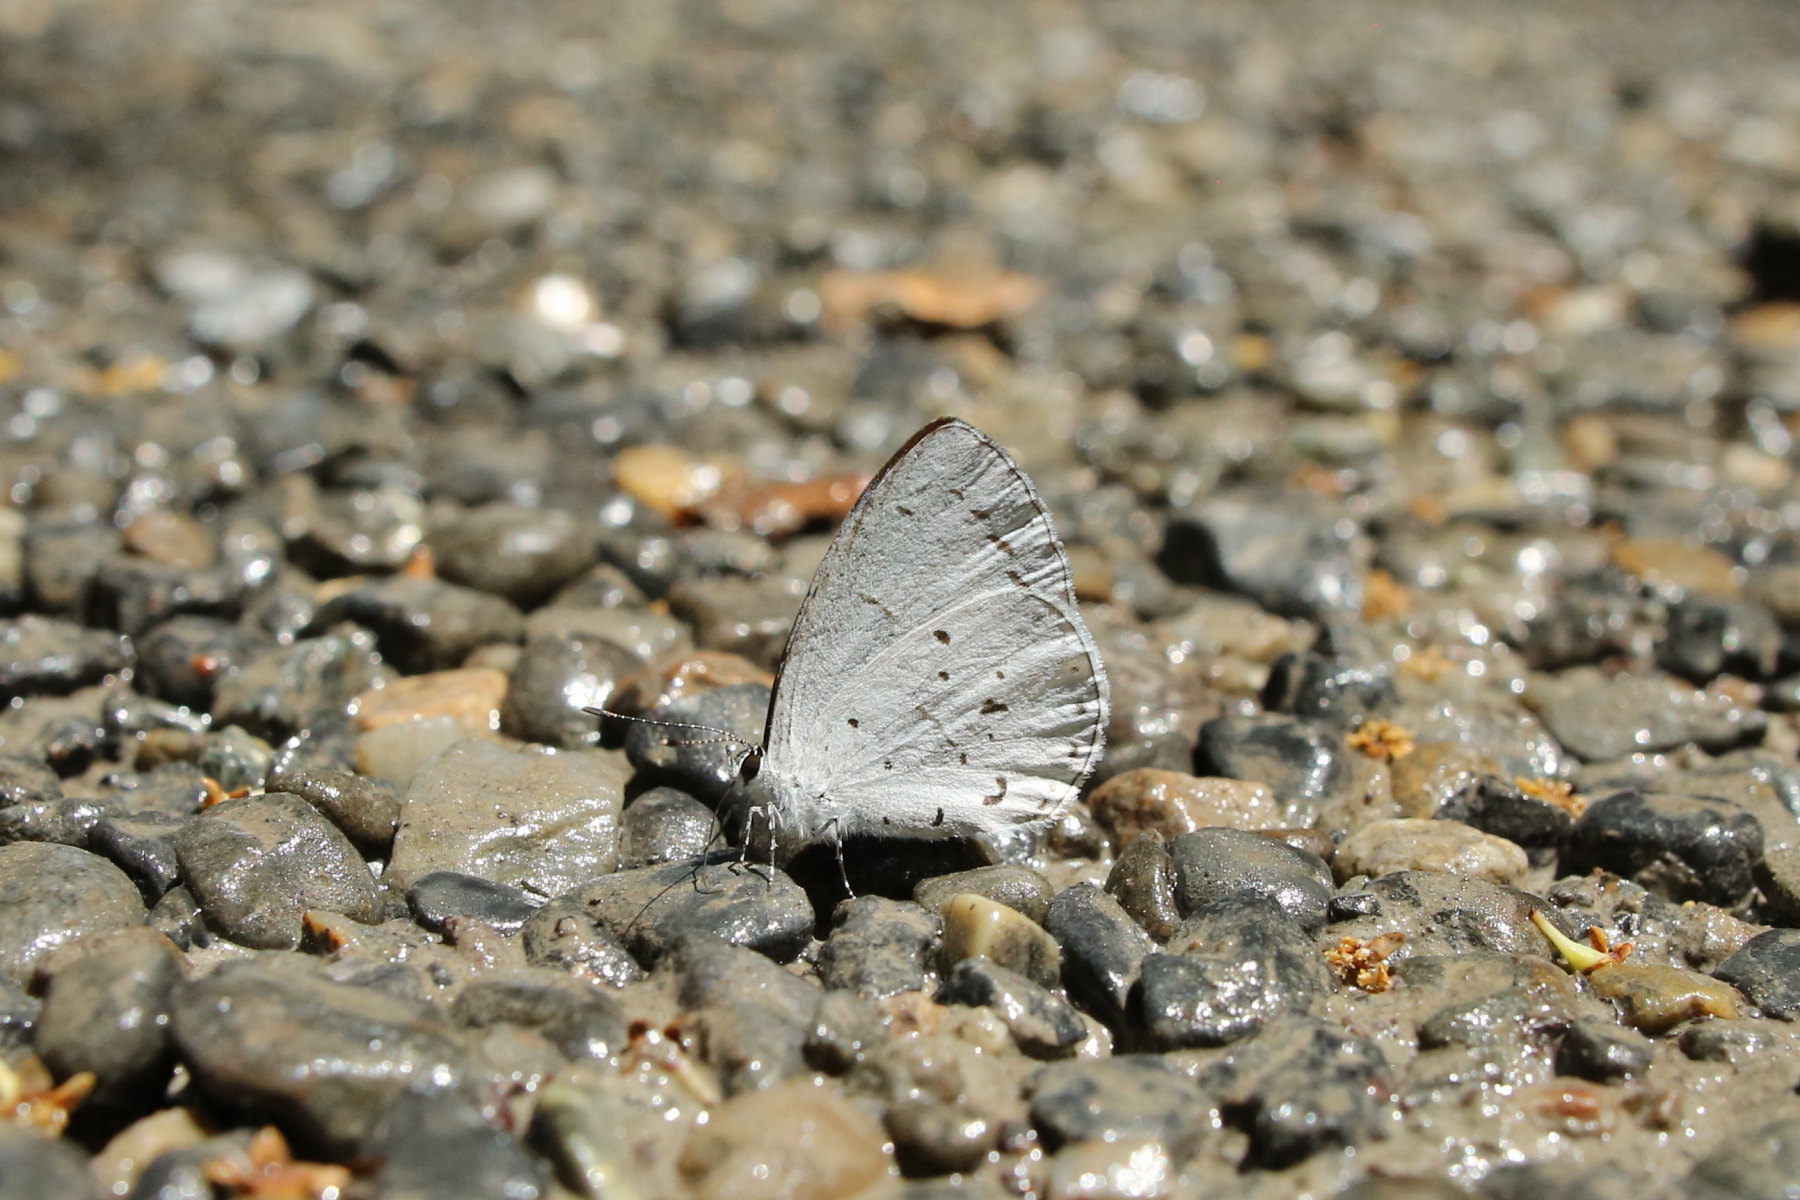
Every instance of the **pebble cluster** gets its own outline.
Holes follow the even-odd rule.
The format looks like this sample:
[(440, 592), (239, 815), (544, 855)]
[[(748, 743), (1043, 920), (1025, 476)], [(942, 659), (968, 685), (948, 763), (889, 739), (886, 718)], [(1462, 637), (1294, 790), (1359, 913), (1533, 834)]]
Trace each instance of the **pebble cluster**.
[[(1256, 1197), (1712, 1200), (1790, 1197), (1800, 1161), (1800, 88), (1792, 14), (1743, 0), (1690, 9), (1526, 4), (1454, 13), (1398, 3), (764, 4), (491, 6), (150, 0), (0, 8), (0, 884), (0, 1198), (1057, 1199)], [(737, 751), (651, 722), (601, 728), (587, 706), (760, 737), (774, 668), (813, 568), (869, 472), (929, 418), (962, 415), (1015, 452), (1053, 509), (1113, 685), (1106, 758), (1083, 801), (1015, 847), (895, 839), (851, 844), (848, 900), (829, 851), (742, 863), (723, 796)]]

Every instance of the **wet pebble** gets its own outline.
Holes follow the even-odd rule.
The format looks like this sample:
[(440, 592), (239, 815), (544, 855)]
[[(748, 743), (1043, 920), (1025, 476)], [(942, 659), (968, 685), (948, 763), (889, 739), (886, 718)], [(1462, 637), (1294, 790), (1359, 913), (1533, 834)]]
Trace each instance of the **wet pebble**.
[(1690, 597), (1670, 610), (1666, 632), (1657, 649), (1657, 662), (1665, 670), (1700, 685), (1726, 673), (1750, 679), (1763, 679), (1775, 674), (1781, 654), (1782, 632), (1774, 618), (1762, 607), (1742, 600), (1716, 600)]
[(504, 934), (517, 932), (541, 907), (519, 889), (473, 876), (446, 871), (427, 873), (406, 891), (407, 903), (416, 920), (426, 929), (441, 932), (453, 921), (469, 918)]
[(135, 656), (130, 640), (102, 630), (87, 629), (62, 619), (25, 616), (0, 622), (0, 697), (69, 693), (121, 671), (132, 664)]
[(566, 972), (591, 983), (619, 986), (642, 979), (645, 973), (619, 938), (584, 908), (576, 896), (567, 896), (547, 902), (524, 920), (519, 931), (519, 942), (529, 963)]
[(1331, 870), (1315, 856), (1274, 838), (1240, 830), (1213, 828), (1182, 835), (1168, 844), (1175, 872), (1177, 907), (1186, 915), (1232, 907), (1252, 898), (1271, 901), (1302, 929), (1312, 934), (1323, 927), (1332, 889)]
[(1610, 675), (1598, 669), (1585, 667), (1533, 679), (1526, 697), (1554, 736), (1575, 755), (1591, 762), (1671, 749), (1691, 742), (1711, 751), (1727, 750), (1758, 738), (1767, 724), (1760, 711), (1717, 689), (1701, 690), (1688, 683), (1660, 673)]
[(503, 597), (520, 606), (534, 606), (588, 569), (595, 557), (594, 539), (569, 512), (495, 503), (466, 512), (434, 529), (428, 540), (438, 572), (445, 580)]
[(1218, 586), (1248, 597), (1279, 616), (1316, 617), (1336, 612), (1356, 612), (1362, 604), (1362, 577), (1353, 547), (1354, 530), (1347, 523), (1284, 497), (1240, 494), (1215, 496), (1176, 516), (1169, 524), (1160, 557), (1164, 569), (1175, 581)]
[(1345, 785), (1351, 775), (1341, 732), (1329, 726), (1272, 713), (1253, 717), (1220, 717), (1202, 725), (1194, 759), (1201, 773), (1265, 784), (1283, 806), (1285, 825), (1310, 825), (1317, 805)]
[(318, 768), (284, 771), (268, 781), (270, 789), (296, 795), (317, 809), (365, 853), (385, 855), (392, 844), (401, 813), (401, 800), (379, 781), (349, 772)]
[(94, 1180), (84, 1156), (70, 1144), (46, 1137), (37, 1131), (8, 1122), (0, 1125), (0, 1200), (38, 1200), (53, 1196), (61, 1200), (97, 1200), (102, 1194)]
[(27, 986), (38, 963), (55, 948), (76, 938), (142, 924), (145, 916), (144, 904), (134, 883), (111, 862), (73, 847), (41, 843), (18, 843), (0, 847), (0, 976), (20, 987)]
[(774, 1193), (797, 1200), (825, 1200), (854, 1195), (877, 1183), (890, 1172), (886, 1135), (877, 1122), (841, 1095), (834, 1086), (795, 1081), (733, 1098), (713, 1110), (707, 1123), (697, 1129), (680, 1152), (679, 1170), (696, 1200), (745, 1200)]
[(630, 651), (603, 638), (563, 632), (532, 635), (527, 641), (509, 675), (500, 717), (502, 730), (512, 737), (559, 747), (591, 746), (601, 743), (603, 722), (584, 709), (604, 707), (622, 679), (642, 665)]
[(1632, 789), (1594, 799), (1574, 827), (1562, 865), (1565, 872), (1578, 874), (1597, 867), (1634, 879), (1655, 892), (1675, 900), (1697, 899), (1729, 908), (1747, 897), (1754, 884), (1752, 869), (1763, 853), (1763, 832), (1756, 818), (1728, 802), (1668, 793)]
[[(720, 796), (736, 777), (745, 746), (760, 746), (769, 702), (769, 688), (758, 683), (742, 683), (680, 698), (641, 714), (648, 723), (632, 722), (625, 736), (625, 748), (634, 766), (704, 800)], [(707, 734), (696, 740), (680, 724), (695, 725), (728, 732), (736, 741)]]
[(458, 667), (475, 648), (492, 643), (517, 643), (524, 637), (523, 618), (512, 604), (498, 597), (440, 580), (393, 577), (364, 584), (325, 603), (314, 616), (308, 630), (321, 633), (339, 622), (348, 620), (373, 632), (382, 655), (400, 671), (411, 674)]
[(961, 960), (948, 970), (936, 996), (939, 1003), (991, 1008), (998, 1013), (1022, 1050), (1035, 1058), (1059, 1058), (1071, 1053), (1087, 1037), (1087, 1029), (1076, 1010), (1066, 1001), (1028, 979), (981, 956)]
[(515, 967), (488, 973), (463, 985), (450, 1006), (450, 1016), (460, 1025), (480, 1030), (503, 1023), (540, 1031), (566, 1057), (604, 1059), (624, 1051), (627, 1041), (627, 1021), (616, 998), (556, 970), (536, 967)]
[(1405, 935), (1402, 944), (1389, 958), (1396, 963), (1414, 955), (1466, 955), (1474, 951), (1495, 951), (1508, 955), (1544, 955), (1550, 947), (1528, 916), (1543, 903), (1526, 892), (1481, 880), (1435, 872), (1406, 871), (1372, 880), (1360, 887), (1357, 915), (1332, 923), (1333, 936), (1352, 936), (1366, 941), (1390, 932)]
[(1013, 864), (997, 864), (983, 867), (934, 875), (920, 882), (913, 890), (913, 900), (932, 913), (940, 913), (951, 898), (964, 893), (982, 896), (1024, 914), (1040, 924), (1044, 923), (1054, 894), (1052, 886), (1043, 874), (1029, 867)]
[(348, 1155), (371, 1143), (381, 1115), (406, 1092), (447, 1093), (479, 1106), (491, 1100), (478, 1062), (448, 1024), (424, 1003), (324, 979), (304, 965), (272, 960), (228, 964), (175, 989), (171, 1028), (180, 1056), (202, 1094), (275, 1120), (330, 1154)]
[(1324, 960), (1308, 935), (1272, 904), (1254, 901), (1188, 919), (1174, 932), (1164, 952), (1143, 960), (1140, 998), (1145, 1026), (1154, 1044), (1164, 1048), (1225, 1045), (1247, 1036), (1281, 1015), (1303, 1012), (1331, 987)]
[(1716, 978), (1734, 987), (1766, 1015), (1788, 1021), (1800, 1019), (1800, 930), (1772, 929), (1753, 937), (1712, 972)]
[(1162, 836), (1153, 831), (1145, 831), (1133, 838), (1120, 852), (1105, 881), (1105, 890), (1116, 899), (1127, 914), (1157, 942), (1165, 941), (1180, 921), (1180, 913), (1175, 901), (1175, 878), (1173, 862)]
[(1094, 791), (1088, 802), (1095, 816), (1121, 846), (1144, 830), (1152, 830), (1169, 839), (1202, 827), (1221, 826), (1250, 830), (1271, 830), (1296, 824), (1292, 814), (1277, 800), (1268, 785), (1248, 779), (1206, 778), (1155, 768), (1140, 768), (1112, 777)]
[(1126, 912), (1117, 900), (1090, 883), (1079, 883), (1057, 894), (1046, 917), (1046, 928), (1062, 948), (1062, 976), (1072, 996), (1109, 1023), (1120, 1026), (1125, 1019), (1131, 994), (1146, 956), (1155, 948), (1150, 937)]
[(36, 1051), (61, 1079), (87, 1070), (96, 1076), (94, 1103), (114, 1109), (129, 1108), (161, 1094), (174, 1065), (167, 1029), (173, 989), (185, 973), (181, 953), (160, 933), (141, 927), (91, 935), (59, 949), (43, 971), (49, 977), (33, 1039)]
[(621, 819), (619, 838), (619, 863), (624, 869), (694, 859), (704, 854), (718, 831), (718, 821), (712, 810), (684, 792), (671, 787), (656, 787), (630, 800)]
[(1607, 1021), (1581, 1020), (1570, 1025), (1557, 1046), (1555, 1064), (1559, 1073), (1601, 1083), (1637, 1076), (1649, 1069), (1652, 1058), (1652, 1043), (1642, 1034)]
[(1041, 986), (1051, 987), (1059, 983), (1063, 955), (1056, 939), (1041, 926), (1017, 910), (975, 893), (963, 893), (953, 896), (942, 908), (941, 966), (947, 972), (963, 959), (980, 955), (1017, 972)]
[(176, 837), (176, 850), (183, 882), (191, 890), (211, 924), (234, 941), (251, 947), (283, 949), (300, 945), (303, 915), (311, 908), (336, 912), (365, 923), (379, 922), (385, 910), (378, 885), (346, 836), (301, 798), (283, 793), (269, 793), (220, 802), (189, 822)]
[(1148, 1055), (1122, 1055), (1107, 1060), (1050, 1064), (1038, 1070), (1027, 1082), (1031, 1117), (1040, 1134), (1052, 1148), (1093, 1140), (1112, 1142), (1149, 1137), (1160, 1142), (1177, 1161), (1184, 1161), (1198, 1152), (1217, 1120), (1216, 1110), (1196, 1084), (1159, 1057)]
[(1669, 966), (1625, 963), (1601, 966), (1587, 975), (1596, 995), (1614, 1002), (1624, 1022), (1650, 1036), (1667, 1032), (1685, 1021), (1706, 1017), (1732, 1018), (1740, 1015), (1741, 1000), (1735, 988), (1700, 973)]
[(820, 953), (820, 978), (828, 988), (847, 989), (872, 999), (925, 988), (928, 978), (928, 952), (942, 930), (939, 916), (917, 904), (864, 895), (841, 903), (833, 913), (833, 928)]
[(1502, 883), (1516, 883), (1529, 866), (1524, 851), (1514, 843), (1447, 819), (1404, 818), (1370, 822), (1345, 838), (1336, 848), (1332, 866), (1341, 880), (1360, 875), (1374, 877), (1407, 870), (1439, 871)]
[(458, 1194), (530, 1199), (546, 1195), (550, 1187), (546, 1166), (512, 1133), (498, 1126), (461, 1098), (401, 1094), (374, 1131), (371, 1157), (381, 1162), (372, 1184), (383, 1200), (425, 1200), (429, 1197)]
[(168, 814), (148, 813), (135, 816), (105, 816), (88, 831), (86, 848), (110, 861), (120, 868), (138, 885), (147, 903), (152, 903), (179, 882), (179, 864), (176, 852), (176, 841), (188, 818)]
[(791, 959), (807, 944), (813, 929), (813, 910), (804, 892), (784, 873), (769, 867), (740, 871), (734, 862), (707, 864), (674, 863), (615, 872), (576, 890), (567, 899), (598, 922), (644, 963), (653, 963), (683, 938), (705, 934), (752, 948), (781, 962)]
[(1573, 805), (1553, 803), (1540, 794), (1527, 793), (1516, 781), (1510, 782), (1492, 775), (1480, 775), (1448, 797), (1435, 811), (1436, 816), (1468, 826), (1521, 847), (1529, 853), (1552, 851), (1566, 842), (1574, 823)]
[(1290, 1017), (1271, 1023), (1226, 1062), (1204, 1074), (1203, 1083), (1220, 1093), (1233, 1122), (1242, 1127), (1249, 1137), (1248, 1162), (1267, 1167), (1291, 1166), (1332, 1145), (1351, 1147), (1370, 1135), (1379, 1114), (1371, 1087), (1383, 1069), (1383, 1057), (1373, 1043), (1308, 1017)]
[(1693, 1200), (1783, 1200), (1792, 1190), (1792, 1181), (1800, 1175), (1800, 1118), (1785, 1116), (1736, 1133), (1727, 1144), (1696, 1161), (1683, 1184), (1685, 1195)]
[(376, 643), (371, 633), (346, 630), (298, 640), (288, 645), (269, 647), (246, 658), (236, 669), (221, 676), (216, 685), (213, 712), (215, 722), (236, 725), (270, 740), (281, 740), (342, 717), (352, 701), (376, 682), (389, 677), (375, 655)]
[(386, 878), (401, 888), (434, 871), (453, 871), (507, 884), (528, 886), (541, 895), (556, 896), (611, 870), (616, 864), (626, 770), (616, 751), (515, 751), (484, 740), (465, 740), (428, 761), (414, 777), (403, 802)]

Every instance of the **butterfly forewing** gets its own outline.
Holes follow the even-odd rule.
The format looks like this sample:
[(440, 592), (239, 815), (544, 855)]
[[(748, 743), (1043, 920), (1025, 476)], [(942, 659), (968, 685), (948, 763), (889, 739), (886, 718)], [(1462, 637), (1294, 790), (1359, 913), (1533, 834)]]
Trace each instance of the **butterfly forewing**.
[(872, 482), (823, 559), (794, 627), (776, 687), (766, 737), (766, 764), (798, 780), (807, 796), (828, 799), (847, 826), (918, 828), (937, 826), (968, 832), (1048, 814), (1070, 799), (1099, 755), (1107, 709), (1106, 683), (1093, 642), (1078, 613), (1067, 560), (1043, 505), (1024, 476), (996, 444), (961, 421), (940, 421), (920, 433)]

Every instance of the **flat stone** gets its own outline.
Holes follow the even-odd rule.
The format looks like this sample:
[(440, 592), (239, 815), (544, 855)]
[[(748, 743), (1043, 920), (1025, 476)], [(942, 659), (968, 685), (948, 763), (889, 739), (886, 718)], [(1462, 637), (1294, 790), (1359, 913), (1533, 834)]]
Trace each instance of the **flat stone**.
[(1249, 717), (1219, 717), (1202, 725), (1194, 759), (1201, 773), (1266, 784), (1284, 807), (1284, 824), (1311, 825), (1318, 805), (1345, 785), (1351, 775), (1341, 732), (1329, 725), (1272, 714)]
[(833, 928), (820, 954), (820, 976), (827, 988), (846, 988), (866, 997), (879, 998), (905, 991), (917, 991), (926, 987), (929, 951), (942, 929), (940, 916), (914, 903), (864, 896), (842, 902), (833, 913)]
[(1593, 800), (1575, 825), (1562, 863), (1565, 873), (1580, 874), (1598, 867), (1634, 880), (1672, 900), (1697, 899), (1729, 908), (1747, 897), (1754, 885), (1753, 868), (1763, 851), (1763, 832), (1756, 817), (1729, 802), (1632, 788)]
[(1121, 845), (1145, 830), (1153, 830), (1168, 839), (1203, 827), (1218, 826), (1260, 831), (1286, 827), (1296, 823), (1286, 806), (1278, 802), (1268, 785), (1249, 780), (1197, 776), (1154, 768), (1141, 768), (1113, 777), (1097, 788), (1089, 799), (1090, 809)]
[(813, 932), (814, 914), (805, 892), (779, 869), (739, 870), (733, 862), (702, 865), (677, 863), (617, 872), (583, 886), (566, 897), (627, 947), (639, 961), (650, 965), (686, 936), (709, 935), (754, 949), (781, 962), (792, 959), (807, 944)]
[(70, 846), (41, 843), (17, 843), (0, 847), (0, 977), (20, 988), (29, 987), (36, 966), (51, 951), (75, 938), (143, 924), (146, 910), (137, 888), (127, 876), (107, 860)]
[(1352, 833), (1338, 845), (1332, 863), (1340, 880), (1360, 875), (1376, 877), (1407, 870), (1438, 871), (1506, 884), (1518, 882), (1529, 865), (1524, 850), (1508, 840), (1483, 833), (1452, 820), (1399, 819), (1373, 821)]
[(713, 811), (685, 792), (669, 787), (658, 787), (636, 796), (625, 808), (620, 827), (620, 867), (630, 868), (695, 859), (704, 854), (719, 832), (719, 822)]
[(1034, 1058), (1059, 1058), (1071, 1053), (1087, 1037), (1087, 1029), (1074, 1007), (1048, 990), (982, 956), (960, 960), (949, 969), (935, 997), (939, 1003), (992, 1008), (1001, 1018), (1022, 1050)]
[(390, 788), (378, 781), (354, 773), (321, 768), (286, 770), (269, 780), (270, 789), (297, 795), (317, 809), (366, 853), (385, 855), (391, 849), (401, 812), (401, 801)]
[(1033, 1123), (1052, 1148), (1085, 1141), (1116, 1141), (1129, 1138), (1155, 1138), (1180, 1162), (1197, 1153), (1217, 1118), (1216, 1109), (1193, 1082), (1157, 1056), (1121, 1055), (1110, 1059), (1051, 1064), (1039, 1069), (1026, 1081)]
[(1618, 1004), (1623, 1021), (1644, 1033), (1654, 1035), (1666, 1032), (1685, 1021), (1703, 1017), (1731, 1018), (1740, 1015), (1741, 999), (1735, 988), (1700, 973), (1662, 965), (1624, 963), (1597, 968), (1587, 974), (1596, 995)]
[(1183, 835), (1170, 842), (1169, 849), (1176, 873), (1176, 903), (1184, 915), (1235, 906), (1250, 898), (1271, 900), (1303, 929), (1314, 933), (1323, 927), (1332, 889), (1331, 871), (1319, 858), (1266, 835), (1223, 828), (1210, 828)]
[(1127, 1012), (1130, 994), (1138, 978), (1140, 965), (1155, 947), (1151, 939), (1114, 898), (1087, 882), (1064, 889), (1052, 902), (1045, 926), (1062, 948), (1062, 976), (1073, 996), (1103, 1019), (1116, 1026), (1123, 1024)]
[(1767, 724), (1764, 713), (1717, 689), (1698, 689), (1686, 682), (1660, 673), (1613, 675), (1596, 668), (1580, 667), (1552, 676), (1534, 677), (1525, 697), (1557, 739), (1575, 755), (1590, 762), (1674, 749), (1690, 742), (1710, 751), (1724, 751), (1759, 738)]
[(489, 643), (517, 643), (524, 637), (524, 619), (513, 605), (498, 597), (439, 580), (393, 576), (365, 584), (325, 603), (314, 616), (308, 631), (321, 632), (342, 621), (351, 621), (373, 632), (384, 657), (405, 674), (414, 674), (460, 666), (473, 650)]
[(1733, 986), (1767, 1016), (1789, 1021), (1800, 1019), (1800, 931), (1789, 929), (1771, 929), (1751, 939), (1712, 972), (1715, 977)]
[(754, 1195), (777, 1195), (795, 1200), (829, 1200), (856, 1195), (884, 1178), (889, 1172), (886, 1134), (875, 1120), (843, 1097), (835, 1086), (796, 1081), (737, 1096), (713, 1109), (706, 1124), (697, 1128), (680, 1153), (679, 1170), (696, 1200), (747, 1200)]
[(433, 872), (418, 879), (406, 893), (407, 903), (416, 920), (426, 929), (442, 933), (453, 920), (472, 919), (503, 934), (518, 931), (542, 906), (518, 889), (476, 877), (450, 872)]
[(514, 751), (483, 739), (461, 741), (421, 766), (407, 791), (386, 876), (392, 886), (403, 888), (433, 871), (453, 871), (531, 890), (546, 896), (558, 895), (611, 871), (618, 862), (618, 833), (627, 769), (619, 754), (606, 751)]

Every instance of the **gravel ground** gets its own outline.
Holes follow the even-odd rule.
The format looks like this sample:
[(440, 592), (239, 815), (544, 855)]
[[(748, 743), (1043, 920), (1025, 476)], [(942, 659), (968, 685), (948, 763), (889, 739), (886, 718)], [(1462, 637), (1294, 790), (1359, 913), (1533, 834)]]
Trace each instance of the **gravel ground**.
[[(1175, 3), (574, 5), (0, 1), (0, 699), (0, 1114), (0, 1200), (34, 1197), (868, 1197), (1452, 1197), (1534, 1200), (1792, 1197), (1800, 1159), (1800, 205), (1800, 20), (1789, 5)], [(1079, 805), (1014, 845), (871, 839), (848, 847), (851, 901), (821, 848), (751, 871), (713, 840), (734, 748), (597, 725), (584, 705), (760, 735), (773, 671), (807, 580), (866, 475), (927, 420), (962, 415), (1015, 453), (1053, 509), (1113, 685), (1107, 756)]]

